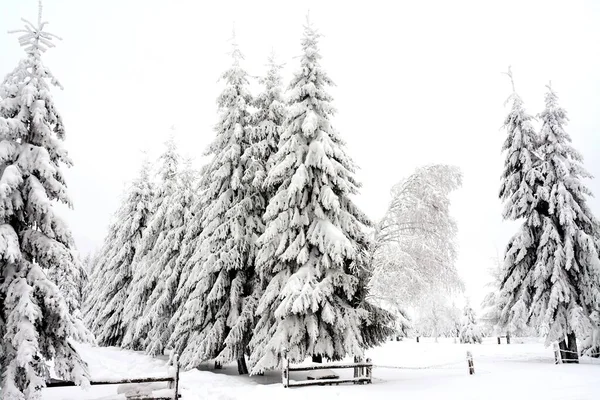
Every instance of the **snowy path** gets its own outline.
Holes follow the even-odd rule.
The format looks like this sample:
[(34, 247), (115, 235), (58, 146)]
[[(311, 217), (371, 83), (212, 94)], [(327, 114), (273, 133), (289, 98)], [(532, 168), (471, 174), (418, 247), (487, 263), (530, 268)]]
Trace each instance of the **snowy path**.
[[(369, 399), (399, 398), (422, 399), (523, 399), (530, 398), (588, 400), (600, 398), (600, 360), (583, 359), (581, 365), (554, 365), (552, 351), (539, 343), (498, 345), (491, 338), (482, 345), (462, 345), (444, 341), (437, 343), (426, 341), (418, 344), (413, 341), (391, 342), (368, 353), (377, 366), (373, 371), (374, 381), (372, 385), (348, 385), (286, 389), (279, 383), (280, 375), (276, 370), (262, 377), (239, 377), (235, 366), (229, 366), (217, 373), (206, 370), (192, 370), (181, 374), (182, 400), (219, 400), (280, 398), (291, 399)], [(82, 354), (89, 363), (93, 378), (117, 378), (151, 376), (163, 376), (167, 374), (166, 359), (153, 359), (142, 354), (111, 348), (92, 348), (88, 346), (80, 346)], [(124, 399), (116, 396), (117, 386), (96, 386), (85, 392), (78, 388), (57, 388), (44, 390), (43, 400), (89, 400)], [(476, 374), (469, 377), (465, 358), (467, 349), (473, 352)], [(339, 370), (342, 376), (350, 376), (352, 370)], [(292, 379), (303, 379), (305, 373), (299, 372)], [(438, 368), (427, 368), (435, 364)]]

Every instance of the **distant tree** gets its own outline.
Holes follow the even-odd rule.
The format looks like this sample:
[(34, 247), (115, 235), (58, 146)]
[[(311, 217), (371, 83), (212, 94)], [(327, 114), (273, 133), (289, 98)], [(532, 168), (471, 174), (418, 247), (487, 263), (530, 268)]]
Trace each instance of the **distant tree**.
[(448, 307), (448, 336), (453, 337), (456, 344), (456, 339), (460, 338), (460, 333), (462, 326), (462, 317), (461, 312), (454, 302)]
[(86, 340), (91, 338), (81, 322), (77, 297), (77, 281), (81, 269), (69, 227), (54, 211), (53, 201), (71, 205), (61, 165), (71, 166), (71, 161), (62, 145), (65, 135), (63, 123), (50, 93), (50, 84), (62, 87), (42, 61), (42, 54), (54, 45), (51, 41), (57, 37), (44, 30), (46, 23), (41, 20), (42, 10), (40, 3), (37, 25), (26, 21), (25, 30), (15, 31), (24, 34), (18, 38), (27, 55), (0, 85), (0, 372), (1, 399), (10, 400), (39, 399), (49, 373), (48, 361), (53, 361), (55, 374), (63, 378), (83, 385), (89, 378), (87, 366), (70, 342), (70, 339)]
[(165, 199), (165, 204), (169, 209), (165, 216), (164, 232), (157, 240), (154, 246), (147, 254), (147, 263), (160, 272), (153, 289), (147, 300), (140, 320), (137, 327), (145, 338), (145, 350), (152, 355), (162, 355), (167, 345), (173, 330), (173, 325), (169, 323), (176, 310), (175, 298), (181, 273), (181, 264), (176, 263), (180, 253), (182, 240), (185, 234), (189, 222), (194, 216), (191, 212), (191, 206), (194, 200), (194, 192), (197, 175), (191, 164), (191, 160), (185, 160), (177, 178), (177, 186), (171, 195)]
[(429, 336), (434, 338), (437, 343), (440, 336), (452, 335), (453, 322), (452, 319), (452, 310), (447, 297), (441, 293), (437, 292), (432, 292), (422, 299), (421, 303), (416, 306), (417, 312), (417, 316), (415, 324), (417, 334), (420, 336)]
[(156, 262), (156, 249), (170, 246), (162, 243), (170, 229), (173, 217), (179, 217), (177, 205), (171, 202), (172, 198), (178, 187), (177, 177), (179, 170), (179, 156), (173, 133), (165, 143), (165, 150), (160, 156), (158, 162), (158, 181), (155, 185), (150, 208), (152, 212), (148, 219), (147, 226), (143, 229), (142, 236), (135, 253), (132, 266), (132, 280), (123, 310), (123, 318), (128, 322), (122, 345), (127, 348), (142, 350), (148, 346), (148, 322), (151, 316), (144, 313), (148, 310), (149, 299), (155, 288), (164, 267), (163, 263)]
[(459, 337), (461, 343), (468, 343), (473, 344), (477, 343), (482, 344), (482, 336), (481, 331), (479, 327), (476, 322), (475, 314), (472, 308), (467, 304), (464, 310), (464, 318)]
[(481, 319), (490, 332), (494, 332), (500, 335), (503, 330), (509, 328), (500, 326), (501, 319), (502, 305), (500, 302), (500, 289), (503, 276), (502, 265), (502, 261), (498, 255), (493, 260), (493, 265), (489, 270), (492, 280), (485, 285), (490, 289), (482, 301), (483, 314)]
[(449, 194), (461, 186), (462, 174), (458, 168), (444, 165), (432, 165), (418, 169), (410, 176), (393, 187), (391, 203), (384, 217), (376, 226), (373, 253), (374, 272), (371, 281), (371, 295), (377, 298), (394, 302), (405, 306), (417, 304), (430, 293), (440, 291), (446, 293), (463, 290), (463, 285), (455, 268), (456, 254), (456, 223), (449, 213), (450, 202)]
[(91, 265), (93, 262), (91, 253), (88, 253), (81, 262), (81, 273), (79, 279), (77, 283), (78, 295), (78, 300), (81, 305), (85, 304), (87, 293), (89, 281), (89, 277), (91, 268)]
[(94, 270), (90, 280), (90, 292), (86, 306), (86, 321), (96, 335), (98, 343), (104, 346), (120, 346), (123, 341), (129, 321), (124, 318), (123, 309), (130, 290), (131, 282), (133, 277), (132, 264), (141, 241), (143, 233), (153, 212), (152, 208), (153, 189), (149, 177), (150, 163), (145, 159), (138, 177), (128, 189), (111, 225), (98, 256)]

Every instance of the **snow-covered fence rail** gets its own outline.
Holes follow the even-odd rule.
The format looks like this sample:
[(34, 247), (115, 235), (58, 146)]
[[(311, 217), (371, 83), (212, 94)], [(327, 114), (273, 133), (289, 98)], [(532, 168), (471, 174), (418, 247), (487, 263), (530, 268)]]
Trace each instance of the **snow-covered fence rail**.
[[(180, 365), (178, 359), (178, 355), (175, 355), (174, 360), (174, 373), (172, 376), (158, 377), (133, 378), (125, 379), (116, 379), (96, 380), (90, 379), (90, 386), (99, 385), (108, 385), (131, 384), (162, 382), (167, 382), (169, 386), (169, 389), (174, 389), (173, 397), (151, 397), (147, 396), (142, 398), (149, 400), (178, 400), (181, 396), (179, 393), (179, 383)], [(56, 380), (45, 383), (47, 388), (67, 387), (78, 386), (72, 381), (68, 381)], [(137, 400), (140, 397), (136, 397)]]
[[(340, 364), (328, 364), (304, 366), (290, 366), (289, 360), (284, 360), (284, 366), (282, 370), (282, 383), (285, 388), (292, 387), (297, 387), (319, 385), (327, 385), (345, 383), (372, 383), (372, 370), (373, 366), (371, 359), (367, 358), (365, 362), (359, 362)], [(343, 378), (335, 377), (329, 378), (326, 376), (313, 379), (309, 379), (301, 381), (290, 381), (290, 372), (303, 371), (332, 370), (330, 369), (354, 369), (354, 378)]]
[(576, 352), (564, 349), (560, 349), (559, 345), (555, 342), (553, 346), (554, 360), (555, 358), (555, 364), (560, 364), (564, 363), (562, 355), (567, 354), (567, 355), (571, 354), (576, 355), (575, 357), (568, 359), (567, 363), (572, 363), (574, 362), (579, 363), (583, 360), (589, 359), (592, 364), (596, 359), (600, 364), (600, 353), (595, 352), (591, 352), (580, 354), (580, 352)]

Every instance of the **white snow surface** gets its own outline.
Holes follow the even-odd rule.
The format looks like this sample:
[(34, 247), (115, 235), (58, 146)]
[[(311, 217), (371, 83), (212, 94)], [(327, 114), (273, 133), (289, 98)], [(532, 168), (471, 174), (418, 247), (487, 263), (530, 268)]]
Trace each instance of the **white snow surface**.
[[(532, 398), (572, 400), (598, 399), (600, 392), (600, 360), (583, 357), (580, 365), (555, 365), (551, 348), (544, 347), (541, 339), (512, 338), (512, 345), (497, 344), (496, 338), (485, 338), (482, 345), (455, 344), (452, 338), (440, 338), (438, 344), (431, 338), (421, 338), (418, 344), (412, 339), (396, 342), (388, 342), (381, 347), (368, 351), (366, 355), (374, 360), (373, 385), (342, 384), (338, 386), (316, 386), (284, 389), (280, 381), (280, 371), (271, 371), (262, 376), (238, 376), (236, 364), (228, 365), (223, 370), (212, 371), (212, 363), (203, 364), (202, 368), (181, 373), (180, 388), (183, 400), (212, 399), (216, 400), (303, 399), (384, 399), (399, 398), (422, 399), (528, 399)], [(84, 359), (89, 363), (92, 379), (168, 376), (167, 358), (152, 358), (141, 353), (112, 348), (92, 347), (88, 345), (78, 345)], [(42, 400), (91, 400), (126, 399), (117, 393), (118, 385), (105, 386), (93, 386), (87, 391), (77, 388), (55, 388), (43, 390)], [(474, 354), (475, 375), (468, 375), (466, 356), (467, 349)], [(290, 380), (305, 380), (309, 372), (292, 372)], [(341, 378), (352, 376), (352, 369), (336, 369)], [(164, 390), (153, 395), (167, 394)]]

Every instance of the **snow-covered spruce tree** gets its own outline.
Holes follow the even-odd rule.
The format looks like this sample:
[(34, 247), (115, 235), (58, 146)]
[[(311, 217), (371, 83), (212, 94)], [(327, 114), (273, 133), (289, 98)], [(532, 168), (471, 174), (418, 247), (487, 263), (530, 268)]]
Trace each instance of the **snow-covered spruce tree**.
[[(197, 251), (200, 245), (200, 237), (203, 227), (203, 212), (206, 201), (205, 193), (206, 175), (209, 165), (204, 165), (200, 171), (199, 178), (194, 185), (191, 206), (186, 211), (186, 224), (178, 256), (175, 261), (175, 270), (180, 271), (172, 305), (174, 311), (169, 324), (172, 330), (167, 346), (175, 349), (178, 354), (186, 348), (194, 321), (190, 316), (186, 303), (192, 292), (196, 289), (201, 269), (197, 267), (200, 262), (201, 251)], [(185, 314), (186, 320), (181, 319)]]
[(259, 240), (258, 264), (270, 266), (261, 270), (262, 280), (268, 282), (256, 312), (259, 320), (254, 334), (268, 334), (268, 339), (260, 341), (261, 346), (253, 346), (251, 356), (252, 374), (279, 367), (285, 354), (293, 363), (315, 355), (337, 360), (349, 354), (361, 355), (363, 346), (360, 325), (367, 316), (367, 312), (352, 305), (357, 289), (359, 264), (362, 258), (361, 249), (369, 248), (365, 226), (371, 223), (349, 198), (358, 192), (359, 185), (353, 177), (355, 166), (345, 153), (343, 141), (333, 129), (329, 120), (334, 112), (326, 86), (333, 83), (319, 65), (320, 56), (317, 45), (319, 35), (307, 21), (302, 42), (301, 69), (296, 73), (290, 85), (289, 108), (279, 148), (265, 183), (276, 191), (265, 212), (266, 230)]
[(512, 101), (512, 107), (503, 124), (508, 134), (502, 148), (506, 155), (499, 196), (504, 203), (503, 218), (507, 220), (525, 220), (518, 233), (509, 241), (504, 257), (499, 295), (496, 301), (500, 309), (498, 327), (503, 330), (514, 331), (525, 327), (530, 320), (529, 311), (531, 300), (529, 289), (532, 284), (532, 272), (540, 236), (540, 218), (536, 209), (535, 186), (542, 180), (536, 167), (542, 161), (536, 153), (537, 137), (532, 124), (533, 117), (526, 112), (522, 100), (515, 91), (512, 73), (509, 67), (508, 74), (511, 80), (513, 91), (507, 102)]
[(571, 145), (571, 138), (564, 129), (567, 120), (566, 111), (559, 106), (556, 94), (549, 85), (545, 100), (545, 109), (540, 115), (542, 125), (538, 152), (544, 161), (539, 165), (543, 180), (536, 188), (537, 201), (536, 209), (540, 218), (539, 224), (542, 230), (535, 261), (531, 271), (531, 299), (530, 318), (537, 321), (548, 343), (556, 341), (568, 349), (568, 361), (576, 362), (578, 353), (576, 338), (577, 333), (583, 334), (592, 329), (590, 315), (600, 307), (600, 263), (595, 238), (598, 234), (600, 226), (587, 205), (585, 197), (592, 194), (581, 180), (592, 176), (582, 167), (582, 157)]
[[(512, 175), (505, 174), (503, 198), (506, 202), (505, 218), (525, 218), (520, 230), (509, 242), (505, 257), (505, 274), (502, 281), (500, 301), (502, 305), (501, 322), (504, 326), (510, 324), (520, 326), (529, 323), (538, 327), (546, 337), (546, 344), (558, 340), (564, 362), (577, 362), (576, 332), (591, 329), (590, 314), (599, 306), (600, 265), (595, 237), (598, 231), (598, 224), (586, 204), (586, 196), (592, 193), (582, 184), (581, 179), (589, 176), (581, 165), (581, 156), (570, 146), (570, 139), (563, 127), (566, 120), (566, 112), (557, 105), (556, 95), (550, 90), (546, 98), (546, 109), (540, 116), (543, 124), (536, 155), (537, 161), (532, 163), (531, 156), (522, 158), (521, 164), (511, 163), (521, 178), (506, 179)], [(510, 154), (529, 143), (519, 140), (522, 144), (515, 149), (505, 146), (510, 151), (508, 161), (515, 160)], [(534, 154), (532, 150), (526, 149), (527, 153)], [(513, 122), (513, 128), (519, 125)]]
[(197, 175), (191, 164), (191, 160), (186, 160), (177, 177), (177, 186), (174, 191), (165, 201), (169, 206), (169, 210), (165, 215), (165, 221), (163, 234), (159, 236), (153, 248), (149, 250), (145, 257), (147, 265), (151, 265), (160, 273), (152, 291), (147, 300), (141, 317), (138, 323), (138, 336), (145, 338), (145, 351), (152, 355), (162, 355), (174, 328), (169, 322), (176, 310), (174, 301), (181, 273), (181, 264), (177, 264), (177, 259), (181, 248), (181, 244), (189, 222), (193, 216), (191, 209), (194, 199), (195, 182)]
[(137, 248), (132, 266), (132, 281), (123, 310), (123, 319), (129, 321), (126, 330), (122, 345), (124, 347), (139, 350), (145, 349), (147, 345), (147, 329), (150, 316), (144, 314), (149, 305), (148, 301), (157, 284), (164, 266), (157, 262), (159, 255), (156, 251), (159, 245), (166, 246), (163, 242), (171, 226), (172, 218), (179, 218), (180, 211), (179, 206), (171, 202), (173, 196), (177, 190), (177, 178), (180, 160), (174, 136), (172, 134), (165, 143), (165, 150), (160, 156), (158, 162), (158, 182), (154, 188), (151, 208), (152, 212), (146, 228), (142, 231), (142, 238)]
[(153, 189), (149, 177), (150, 162), (144, 160), (139, 177), (133, 181), (126, 193), (110, 227), (106, 238), (97, 258), (90, 281), (90, 291), (86, 308), (86, 321), (96, 335), (98, 343), (104, 346), (121, 346), (128, 324), (132, 322), (124, 319), (124, 304), (128, 296), (133, 276), (132, 264), (141, 241), (143, 232), (147, 225), (152, 212)]
[(185, 263), (192, 266), (182, 291), (189, 293), (176, 324), (172, 340), (180, 353), (183, 366), (194, 367), (206, 360), (215, 359), (219, 364), (237, 360), (240, 374), (247, 373), (245, 355), (254, 324), (254, 313), (257, 301), (254, 295), (255, 280), (254, 267), (255, 241), (263, 229), (261, 217), (266, 204), (261, 192), (254, 187), (247, 172), (252, 160), (244, 156), (252, 141), (249, 107), (252, 101), (248, 88), (247, 74), (240, 64), (243, 57), (234, 40), (232, 54), (233, 64), (222, 76), (226, 86), (218, 99), (220, 118), (216, 128), (216, 138), (206, 153), (214, 157), (203, 172), (202, 183), (203, 191), (202, 230), (192, 255)]
[(464, 310), (464, 318), (459, 337), (460, 343), (466, 343), (473, 344), (477, 343), (482, 344), (482, 336), (481, 331), (479, 327), (476, 322), (474, 310), (467, 304)]
[[(71, 206), (61, 168), (61, 164), (72, 165), (62, 143), (65, 137), (64, 125), (51, 97), (49, 82), (60, 87), (58, 82), (42, 62), (41, 54), (51, 47), (55, 36), (43, 30), (47, 23), (41, 21), (41, 3), (37, 25), (28, 22), (19, 39), (27, 54), (14, 71), (8, 74), (0, 86), (0, 304), (0, 372), (1, 400), (41, 399), (41, 391), (49, 375), (48, 361), (54, 361), (54, 371), (61, 377), (74, 381), (78, 384), (86, 384), (89, 376), (87, 367), (70, 342), (69, 338), (84, 338), (88, 334), (72, 312), (78, 311), (72, 293), (76, 263), (73, 240), (67, 224), (54, 212), (53, 202), (58, 201)], [(57, 285), (48, 276), (65, 279)]]

